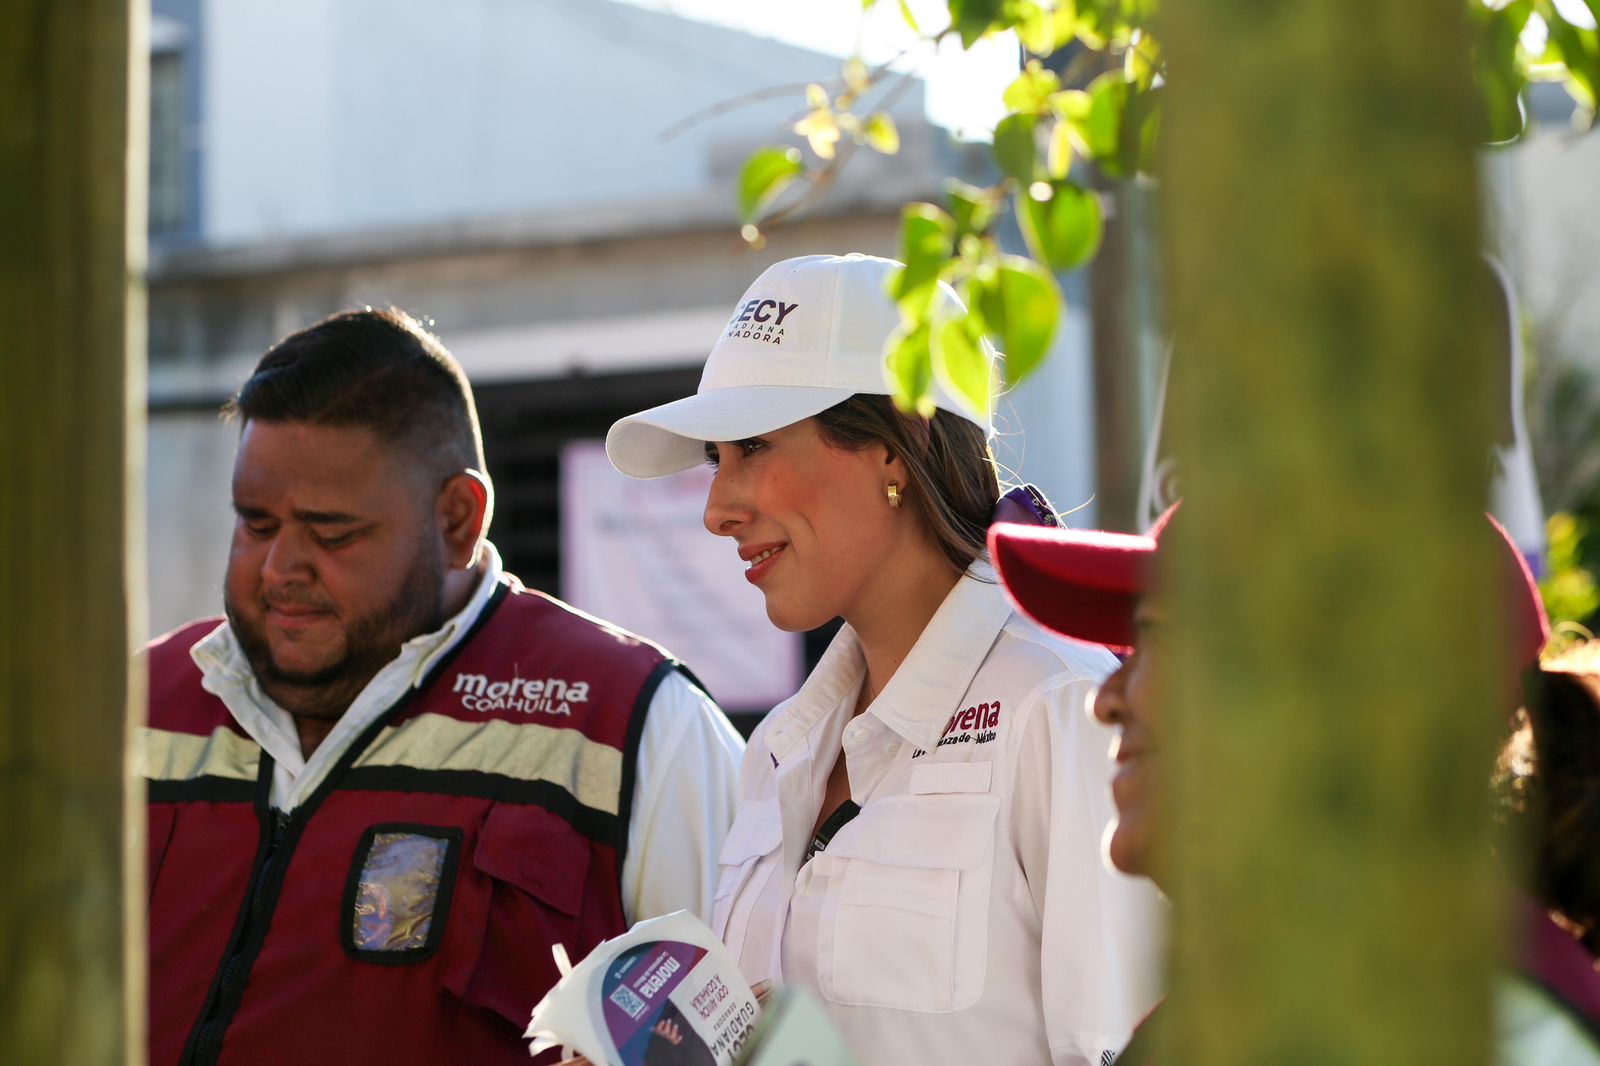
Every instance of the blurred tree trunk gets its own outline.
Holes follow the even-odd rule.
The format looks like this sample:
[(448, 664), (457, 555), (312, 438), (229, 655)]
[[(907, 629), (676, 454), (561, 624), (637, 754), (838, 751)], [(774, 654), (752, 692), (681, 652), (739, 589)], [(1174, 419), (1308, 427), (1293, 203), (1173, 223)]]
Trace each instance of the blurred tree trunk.
[(1291, 5), (1212, 0), (1164, 6), (1174, 92), (1164, 128), (1166, 265), (1177, 348), (1170, 404), (1186, 506), (1180, 521), (1173, 654), (1183, 682), (1171, 729), (1176, 846), (1165, 878), (1178, 904), (1168, 1062), (1197, 1064), (1483, 1063), (1492, 1033), (1487, 984), (1495, 926), (1486, 829), (1485, 779), (1500, 708), (1496, 566), (1482, 516), (1496, 379), (1478, 291), (1478, 211), (1465, 32), (1460, 0), (1309, 0)]
[(1173, 738), (1175, 845), (1166, 879), (1179, 906), (1168, 1062), (1190, 1064), (1484, 1063), (1492, 1031), (1487, 983), (1496, 923), (1487, 847), (1485, 782), (1496, 722), (1500, 722), (1495, 558), (1482, 519), (1493, 396), (1492, 342), (1477, 292), (1479, 204), (1463, 6), (1459, 0), (1311, 0), (1295, 4), (1209, 0), (1164, 5), (1172, 91), (1163, 132), (1167, 273), (1177, 348), (1170, 404), (1186, 502), (1177, 547)]
[(8, 0), (0, 47), (0, 300), (4, 309), (0, 408), (0, 799), (6, 821), (3, 923), (0, 927), (0, 1063), (93, 1066), (143, 1060), (143, 802), (125, 781), (125, 737), (133, 721), (142, 720), (142, 683), (130, 678), (126, 658), (143, 613), (134, 456), (142, 455), (145, 56), (142, 7), (119, 0)]

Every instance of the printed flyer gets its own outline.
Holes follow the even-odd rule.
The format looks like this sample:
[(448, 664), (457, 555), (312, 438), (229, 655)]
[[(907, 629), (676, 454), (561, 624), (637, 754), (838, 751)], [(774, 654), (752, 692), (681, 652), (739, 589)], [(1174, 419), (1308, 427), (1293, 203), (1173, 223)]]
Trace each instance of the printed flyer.
[(642, 922), (624, 935), (599, 945), (558, 983), (536, 1007), (525, 1035), (531, 1039), (532, 1055), (551, 1047), (565, 1046), (600, 1066), (729, 1066), (747, 1044), (759, 1014), (757, 1002), (741, 972), (709, 928), (686, 911)]

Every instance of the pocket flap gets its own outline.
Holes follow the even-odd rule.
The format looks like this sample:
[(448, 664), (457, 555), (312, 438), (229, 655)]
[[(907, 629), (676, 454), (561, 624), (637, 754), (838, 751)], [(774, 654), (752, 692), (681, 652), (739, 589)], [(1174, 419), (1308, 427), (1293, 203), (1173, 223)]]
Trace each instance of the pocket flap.
[(749, 859), (769, 854), (782, 843), (782, 827), (777, 803), (768, 802), (743, 805), (729, 831), (719, 855), (718, 864), (730, 866), (740, 865)]
[(537, 806), (495, 803), (482, 824), (473, 855), (473, 866), (490, 877), (516, 886), (565, 914), (577, 915), (581, 908), (590, 852), (588, 841), (579, 832), (557, 816)]
[(954, 793), (988, 793), (992, 777), (993, 764), (988, 762), (969, 762), (965, 763), (939, 763), (913, 764), (909, 781), (909, 792), (914, 795)]
[(968, 869), (987, 859), (994, 845), (994, 827), (1000, 798), (990, 795), (960, 794), (893, 796), (870, 804), (857, 817), (841, 829), (828, 846), (826, 855), (906, 867)]

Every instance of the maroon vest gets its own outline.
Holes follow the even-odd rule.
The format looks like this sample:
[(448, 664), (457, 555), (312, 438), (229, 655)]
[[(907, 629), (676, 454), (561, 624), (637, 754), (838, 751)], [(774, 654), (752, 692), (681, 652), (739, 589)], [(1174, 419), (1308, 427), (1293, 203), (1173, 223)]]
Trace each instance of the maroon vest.
[(274, 1063), (527, 1063), (521, 1032), (532, 1008), (557, 978), (550, 945), (560, 942), (573, 960), (626, 928), (619, 885), (631, 809), (637, 747), (649, 699), (674, 664), (660, 649), (507, 579), (464, 641), (358, 739), (308, 801), (287, 817), (267, 807), (273, 760), (241, 730), (221, 701), (206, 692), (188, 651), (218, 623), (196, 622), (149, 648), (150, 719), (141, 754), (149, 791), (150, 1059), (152, 1066)]

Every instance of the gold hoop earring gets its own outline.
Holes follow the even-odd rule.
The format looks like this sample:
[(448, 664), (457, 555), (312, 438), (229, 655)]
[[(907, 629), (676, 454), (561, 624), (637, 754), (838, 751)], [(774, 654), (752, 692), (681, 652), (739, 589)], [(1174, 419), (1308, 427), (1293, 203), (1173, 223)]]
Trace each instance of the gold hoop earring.
[(886, 488), (886, 493), (889, 505), (893, 509), (899, 509), (904, 501), (897, 482), (890, 482)]

